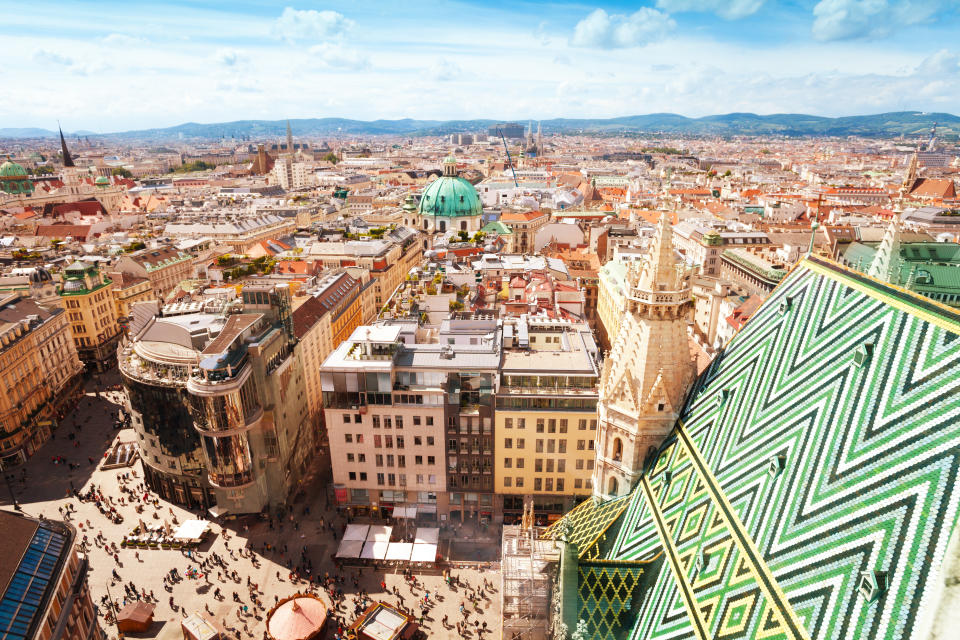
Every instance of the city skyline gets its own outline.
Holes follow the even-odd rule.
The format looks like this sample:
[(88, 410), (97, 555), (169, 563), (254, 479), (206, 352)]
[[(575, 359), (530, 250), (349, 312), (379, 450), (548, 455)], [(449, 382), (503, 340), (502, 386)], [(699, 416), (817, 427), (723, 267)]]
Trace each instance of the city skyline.
[(843, 0), (788, 3), (754, 0), (725, 3), (692, 3), (685, 0), (657, 0), (643, 3), (412, 3), (401, 14), (386, 4), (370, 7), (334, 2), (311, 6), (282, 3), (234, 4), (168, 2), (145, 9), (118, 4), (54, 3), (35, 10), (22, 6), (0, 29), (9, 49), (4, 81), (19, 88), (0, 97), (0, 119), (11, 127), (46, 127), (59, 118), (67, 130), (115, 131), (170, 126), (186, 122), (312, 117), (454, 119), (517, 117), (534, 113), (544, 117), (611, 117), (637, 113), (672, 112), (692, 117), (730, 112), (791, 113), (838, 116), (906, 110), (960, 112), (960, 84), (950, 80), (960, 73), (960, 58), (953, 40), (958, 14), (955, 3), (934, 1), (899, 2)]

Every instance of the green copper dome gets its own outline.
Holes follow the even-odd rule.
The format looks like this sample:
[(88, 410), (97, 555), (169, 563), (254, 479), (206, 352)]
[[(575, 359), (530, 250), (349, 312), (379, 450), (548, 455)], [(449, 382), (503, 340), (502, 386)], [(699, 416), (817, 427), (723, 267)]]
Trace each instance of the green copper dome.
[(456, 165), (454, 159), (448, 157), (444, 164), (444, 175), (438, 178), (428, 185), (421, 198), (418, 211), (420, 215), (450, 217), (480, 216), (482, 212), (482, 204), (474, 186), (468, 181), (456, 175)]
[(109, 186), (110, 182), (109, 183), (109, 179), (104, 176), (100, 176), (95, 179), (95, 185), (100, 186)]
[(20, 165), (14, 162), (8, 160), (0, 165), (0, 190), (13, 195), (30, 194), (34, 191), (34, 186), (28, 175), (27, 171)]
[(29, 176), (27, 172), (22, 166), (17, 163), (8, 160), (0, 165), (0, 177), (24, 177)]

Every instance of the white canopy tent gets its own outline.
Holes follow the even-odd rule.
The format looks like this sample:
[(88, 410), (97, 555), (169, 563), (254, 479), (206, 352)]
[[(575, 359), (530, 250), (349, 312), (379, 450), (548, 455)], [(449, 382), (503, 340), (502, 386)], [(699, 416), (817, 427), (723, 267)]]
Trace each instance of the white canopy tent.
[(370, 525), (366, 524), (348, 524), (345, 532), (343, 536), (343, 540), (349, 540), (354, 541), (356, 540), (363, 541), (367, 539), (367, 535)]
[(399, 519), (412, 519), (416, 518), (418, 511), (416, 506), (396, 506), (393, 510), (393, 517)]
[(362, 559), (377, 560), (384, 560), (389, 546), (389, 542), (378, 542), (369, 541), (365, 542), (360, 556)]
[(390, 539), (392, 528), (388, 526), (370, 525), (366, 537), (367, 541), (388, 543)]
[(439, 541), (439, 528), (431, 527), (418, 527), (415, 536), (414, 543), (420, 543), (437, 545)]
[(206, 520), (187, 520), (178, 527), (173, 536), (176, 540), (201, 540), (210, 528), (210, 522)]
[(386, 553), (386, 560), (408, 561), (410, 560), (414, 545), (412, 543), (394, 542), (395, 543), (390, 543)]
[(411, 562), (425, 562), (432, 563), (436, 561), (437, 549), (437, 544), (414, 543), (410, 559)]
[(360, 558), (364, 545), (364, 541), (360, 540), (351, 540), (343, 539), (341, 543), (335, 557), (344, 558)]

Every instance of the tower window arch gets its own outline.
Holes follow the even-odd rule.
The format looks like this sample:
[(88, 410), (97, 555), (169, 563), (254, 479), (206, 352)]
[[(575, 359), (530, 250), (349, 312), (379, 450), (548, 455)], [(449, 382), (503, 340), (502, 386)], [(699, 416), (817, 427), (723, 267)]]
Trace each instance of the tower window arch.
[(623, 454), (623, 445), (622, 441), (619, 437), (614, 439), (613, 454), (613, 459), (618, 462), (622, 460)]
[(618, 484), (616, 478), (610, 477), (608, 485), (608, 495), (616, 495), (618, 492)]

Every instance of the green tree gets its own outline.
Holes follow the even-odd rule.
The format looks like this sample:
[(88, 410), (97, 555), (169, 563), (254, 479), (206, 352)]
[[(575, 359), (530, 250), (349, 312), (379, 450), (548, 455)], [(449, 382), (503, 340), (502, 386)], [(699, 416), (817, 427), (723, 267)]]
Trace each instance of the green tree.
[(133, 174), (128, 169), (121, 167), (117, 167), (111, 170), (111, 175), (118, 176), (129, 179), (133, 178)]
[(462, 242), (467, 242), (469, 239), (469, 233), (461, 229), (458, 233), (459, 240)]
[(449, 301), (449, 311), (458, 311), (463, 310), (464, 306), (463, 302), (459, 301)]
[(54, 167), (47, 165), (39, 165), (34, 172), (37, 176), (47, 175), (54, 175)]
[(328, 152), (322, 159), (333, 164), (337, 164), (338, 158), (336, 154), (332, 152)]
[(472, 238), (472, 242), (479, 246), (482, 243), (486, 236), (486, 233), (482, 231), (478, 231)]

